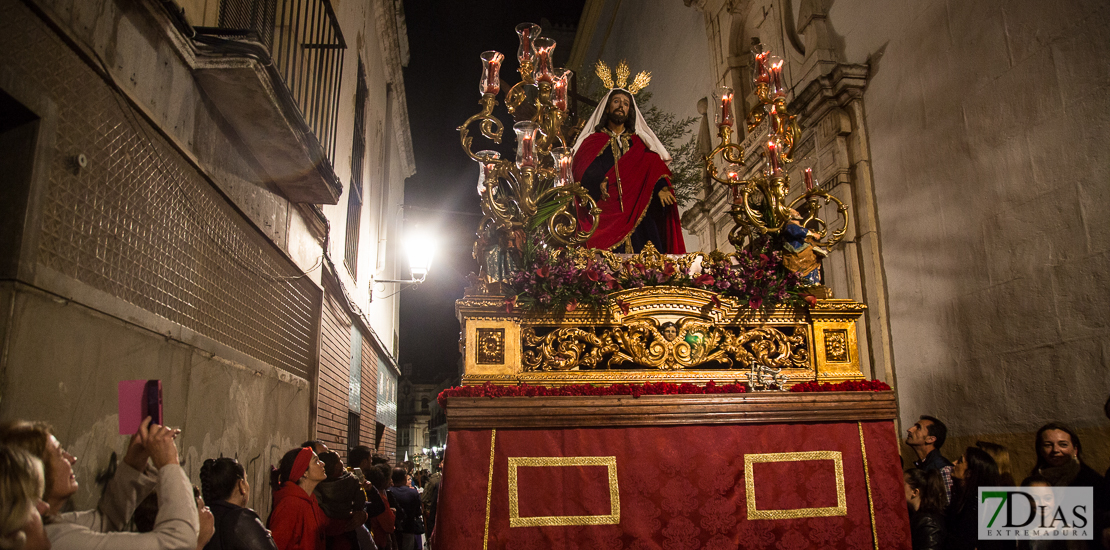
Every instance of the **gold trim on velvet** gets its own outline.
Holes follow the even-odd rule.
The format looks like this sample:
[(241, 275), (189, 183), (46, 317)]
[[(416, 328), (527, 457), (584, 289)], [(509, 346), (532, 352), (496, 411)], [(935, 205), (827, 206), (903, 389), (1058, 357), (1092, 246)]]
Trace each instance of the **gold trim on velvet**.
[(870, 484), (869, 469), (864, 438), (864, 434), (862, 426), (862, 422), (857, 422), (859, 430), (861, 450), (863, 464), (865, 476), (865, 482), (867, 490), (868, 502), (872, 532), (873, 540), (873, 546), (874, 550), (878, 550), (877, 532), (873, 500), (872, 489)]
[[(510, 527), (568, 526), (573, 525), (607, 525), (620, 523), (620, 511), (619, 488), (617, 476), (616, 456), (585, 456), (583, 457), (508, 457), (508, 477), (510, 520)], [(517, 467), (543, 467), (546, 466), (607, 466), (609, 488), (611, 503), (610, 515), (574, 516), (546, 516), (520, 517), (519, 512)]]
[(494, 472), (495, 446), (496, 432), (496, 428), (491, 431), (490, 458), (490, 462), (488, 478), (485, 520), (483, 542), (483, 550), (488, 550), (489, 527), (492, 493), (492, 487)]
[[(747, 506), (747, 520), (772, 520), (838, 516), (847, 516), (846, 498), (842, 454), (838, 451), (813, 451), (809, 452), (801, 452), (746, 454), (744, 458), (745, 483)], [(813, 460), (832, 460), (834, 464), (837, 500), (837, 505), (832, 507), (804, 508), (777, 510), (757, 510), (754, 486), (754, 464), (759, 463), (806, 461)]]

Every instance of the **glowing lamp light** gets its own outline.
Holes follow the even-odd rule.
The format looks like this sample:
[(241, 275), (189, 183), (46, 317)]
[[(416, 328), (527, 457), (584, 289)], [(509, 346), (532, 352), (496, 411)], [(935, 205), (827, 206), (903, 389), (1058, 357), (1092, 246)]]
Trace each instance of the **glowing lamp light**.
[(436, 247), (434, 239), (426, 232), (418, 229), (413, 231), (407, 236), (405, 244), (406, 251), (409, 259), (410, 270), (412, 277), (412, 282), (423, 282), (431, 266)]

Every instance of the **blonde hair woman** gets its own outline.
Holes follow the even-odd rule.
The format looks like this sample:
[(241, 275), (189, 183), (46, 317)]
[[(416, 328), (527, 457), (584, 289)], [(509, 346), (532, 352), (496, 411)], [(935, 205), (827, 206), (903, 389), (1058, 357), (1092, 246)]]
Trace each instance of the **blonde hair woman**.
[[(48, 426), (42, 423), (19, 421), (0, 427), (0, 444), (19, 447), (39, 457), (43, 463), (45, 474), (45, 499), (48, 506), (45, 529), (54, 550), (194, 550), (198, 544), (199, 520), (196, 501), (192, 495), (192, 485), (180, 464), (174, 439), (180, 431), (154, 424), (148, 416), (141, 424), (138, 433), (132, 438), (116, 473), (106, 486), (96, 509), (73, 512), (61, 512), (80, 487), (72, 469), (77, 459), (63, 448)], [(138, 503), (155, 490), (157, 491), (159, 509), (153, 531), (146, 533), (123, 532)]]
[(41, 515), (47, 508), (42, 499), (44, 484), (43, 466), (40, 460), (23, 450), (0, 445), (0, 549), (9, 550), (49, 550), (51, 545), (45, 533)]

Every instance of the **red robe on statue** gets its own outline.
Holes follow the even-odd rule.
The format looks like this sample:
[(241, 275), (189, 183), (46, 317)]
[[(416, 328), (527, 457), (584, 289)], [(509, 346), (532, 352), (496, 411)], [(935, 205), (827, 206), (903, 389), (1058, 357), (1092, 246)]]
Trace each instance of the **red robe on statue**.
[[(663, 179), (667, 188), (671, 188), (671, 172), (657, 153), (649, 150), (639, 136), (632, 134), (628, 139), (628, 149), (622, 153), (618, 162), (608, 170), (602, 183), (600, 196), (593, 196), (601, 210), (597, 229), (586, 245), (593, 248), (624, 252), (624, 248), (614, 248), (625, 242), (650, 213), (649, 208), (657, 199), (656, 184)], [(677, 204), (650, 209), (657, 213), (652, 221), (656, 226), (661, 243), (655, 243), (660, 252), (670, 254), (684, 254), (685, 250)], [(574, 179), (581, 182), (589, 167), (610, 149), (610, 134), (596, 131), (585, 139), (574, 158)], [(579, 226), (586, 231), (590, 228), (592, 219), (585, 209), (579, 209)]]

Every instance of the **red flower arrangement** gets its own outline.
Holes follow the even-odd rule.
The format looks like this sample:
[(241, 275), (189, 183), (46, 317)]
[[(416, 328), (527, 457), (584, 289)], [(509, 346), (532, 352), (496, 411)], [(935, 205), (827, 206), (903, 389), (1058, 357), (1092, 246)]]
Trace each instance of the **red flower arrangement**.
[(795, 384), (789, 388), (789, 392), (821, 392), (844, 391), (888, 391), (892, 389), (888, 384), (879, 380), (861, 380), (857, 381), (846, 381), (834, 384), (827, 382), (822, 383), (815, 381), (809, 381)]
[[(570, 396), (596, 396), (629, 395), (635, 398), (645, 395), (676, 395), (680, 394), (693, 395), (743, 393), (750, 392), (746, 383), (732, 383), (720, 385), (711, 380), (703, 386), (689, 383), (676, 384), (667, 382), (639, 384), (616, 384), (609, 386), (595, 386), (586, 384), (555, 387), (539, 386), (524, 384), (513, 386), (499, 386), (488, 383), (478, 386), (462, 386), (445, 389), (438, 395), (437, 400), (441, 408), (445, 409), (449, 397), (480, 397), (495, 398), (499, 397)], [(877, 380), (870, 381), (847, 381), (836, 384), (820, 383), (814, 381), (799, 383), (790, 388), (790, 392), (843, 391), (884, 391), (892, 389), (885, 383)]]

